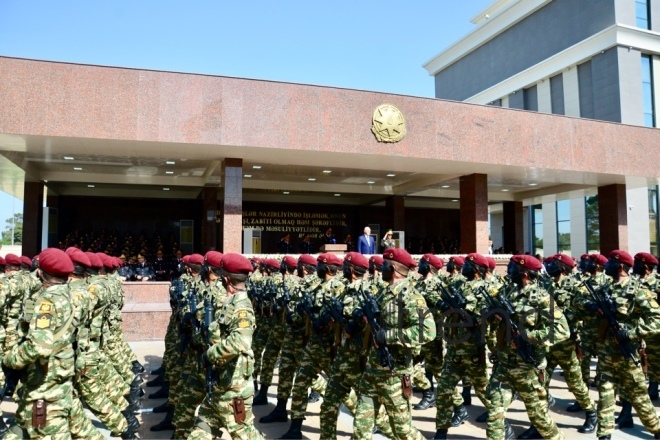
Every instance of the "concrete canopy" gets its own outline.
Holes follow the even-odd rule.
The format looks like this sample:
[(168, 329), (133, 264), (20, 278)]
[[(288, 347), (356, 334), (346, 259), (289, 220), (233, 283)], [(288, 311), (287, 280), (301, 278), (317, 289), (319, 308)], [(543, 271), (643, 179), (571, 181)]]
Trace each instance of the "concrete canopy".
[[(221, 161), (226, 158), (243, 158), (245, 200), (283, 200), (289, 193), (324, 203), (341, 193), (342, 203), (373, 204), (390, 195), (405, 195), (414, 204), (453, 207), (451, 201), (459, 197), (458, 177), (475, 173), (488, 174), (489, 202), (533, 201), (545, 195), (581, 191), (595, 193), (595, 187), (617, 183), (638, 186), (657, 185), (660, 132), (654, 129), (448, 101), (325, 87), (189, 74), (70, 64), (0, 57), (0, 167), (0, 189), (22, 198), (23, 181), (45, 181), (50, 194), (196, 198), (203, 186), (219, 186), (222, 180)], [(398, 107), (406, 117), (407, 135), (399, 143), (379, 143), (370, 130), (374, 108), (385, 103)]]

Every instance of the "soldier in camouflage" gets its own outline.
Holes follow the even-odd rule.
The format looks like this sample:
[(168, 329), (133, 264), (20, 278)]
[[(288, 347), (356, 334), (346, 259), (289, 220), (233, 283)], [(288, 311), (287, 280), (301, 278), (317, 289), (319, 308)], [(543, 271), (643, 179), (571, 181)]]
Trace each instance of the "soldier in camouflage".
[(250, 262), (243, 256), (231, 253), (223, 255), (217, 252), (206, 256), (209, 269), (210, 289), (217, 289), (221, 283), (227, 295), (217, 306), (214, 320), (208, 330), (211, 345), (203, 354), (204, 363), (211, 366), (215, 374), (210, 396), (208, 394), (199, 408), (195, 427), (188, 439), (195, 440), (219, 437), (221, 428), (227, 429), (232, 439), (251, 440), (264, 438), (254, 426), (254, 417), (252, 411), (252, 402), (254, 395), (254, 389), (251, 381), (254, 362), (251, 339), (256, 323), (251, 301), (248, 297), (245, 284), (252, 269)]

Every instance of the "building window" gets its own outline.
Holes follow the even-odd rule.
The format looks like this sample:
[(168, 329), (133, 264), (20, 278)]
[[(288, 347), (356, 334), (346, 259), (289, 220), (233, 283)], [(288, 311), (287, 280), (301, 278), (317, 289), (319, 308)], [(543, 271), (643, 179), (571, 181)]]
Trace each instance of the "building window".
[(553, 114), (565, 114), (564, 102), (563, 83), (563, 77), (561, 73), (555, 76), (550, 78), (551, 102), (551, 110)]
[(532, 255), (539, 255), (543, 256), (543, 219), (542, 204), (531, 206), (531, 210), (532, 238)]
[(642, 55), (641, 59), (642, 65), (643, 104), (644, 106), (644, 125), (648, 127), (655, 127), (655, 117), (653, 93), (653, 84), (652, 77), (653, 79), (652, 59), (650, 55)]
[(534, 86), (527, 88), (523, 90), (523, 100), (524, 110), (538, 111), (538, 104), (537, 87), (535, 84)]
[(650, 9), (649, 0), (635, 0), (636, 16), (636, 26), (640, 28), (650, 30)]
[(598, 196), (598, 195), (585, 197), (586, 236), (587, 253), (600, 252), (599, 218), (599, 211)]
[(658, 220), (658, 186), (649, 188), (649, 217), (650, 239), (650, 253), (654, 255), (659, 255), (658, 238), (660, 234), (660, 226)]
[(570, 253), (571, 248), (570, 233), (570, 200), (564, 200), (556, 202), (557, 224), (557, 253)]

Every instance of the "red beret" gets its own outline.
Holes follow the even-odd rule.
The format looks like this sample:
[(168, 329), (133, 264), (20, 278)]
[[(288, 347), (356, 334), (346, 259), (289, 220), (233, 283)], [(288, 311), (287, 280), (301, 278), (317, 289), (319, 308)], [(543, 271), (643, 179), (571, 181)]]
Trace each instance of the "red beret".
[(580, 260), (590, 259), (591, 257), (591, 255), (589, 254), (582, 254), (580, 258)]
[(594, 261), (599, 265), (604, 266), (607, 262), (608, 259), (603, 255), (601, 254), (590, 254), (589, 257), (590, 260)]
[(313, 255), (309, 254), (303, 254), (299, 256), (298, 262), (306, 265), (317, 266), (317, 261), (315, 257)]
[(488, 267), (491, 269), (495, 269), (497, 265), (497, 264), (494, 258), (489, 256), (485, 256), (488, 262)]
[[(91, 267), (91, 262), (89, 257), (83, 252), (76, 248), (68, 248), (66, 253), (70, 258), (73, 263), (81, 265), (85, 267)], [(74, 249), (74, 252), (69, 252), (69, 249)]]
[(111, 269), (113, 268), (113, 264), (112, 261), (108, 255), (102, 252), (97, 252), (96, 255), (98, 256), (102, 263), (104, 267)]
[(5, 257), (6, 264), (9, 265), (20, 266), (21, 264), (21, 258), (18, 256), (14, 254), (8, 253)]
[(32, 266), (32, 261), (29, 257), (25, 256), (21, 256), (20, 259), (21, 259), (21, 263), (30, 267)]
[(378, 255), (372, 255), (369, 259), (369, 261), (374, 263), (375, 265), (380, 267), (381, 266), (383, 265), (383, 260), (382, 256)]
[(182, 261), (184, 264), (188, 264), (190, 259), (190, 256), (188, 255), (186, 255), (182, 257)]
[(0, 266), (4, 266), (3, 267), (6, 265), (5, 259), (1, 257), (0, 258)]
[(356, 252), (350, 252), (345, 255), (344, 260), (345, 261), (357, 266), (367, 269), (369, 268), (369, 260), (365, 256), (360, 253)]
[(112, 259), (113, 265), (113, 269), (117, 269), (122, 266), (122, 262), (120, 258), (118, 257), (109, 257)]
[(479, 266), (486, 268), (490, 266), (487, 259), (482, 255), (478, 253), (471, 253), (466, 256), (466, 260), (468, 260)]
[(542, 268), (542, 263), (538, 259), (533, 256), (529, 255), (516, 255), (511, 258), (511, 262), (512, 261), (519, 265), (532, 270), (537, 271)]
[[(220, 268), (223, 255), (223, 254), (217, 251), (210, 251), (206, 253), (205, 257), (205, 261), (210, 265), (215, 267)], [(192, 259), (192, 254), (191, 257)]]
[(571, 268), (571, 269), (575, 267), (575, 262), (572, 257), (569, 256), (564, 254), (558, 253), (560, 254), (555, 254), (553, 258)]
[(292, 268), (296, 268), (297, 266), (297, 261), (294, 257), (286, 255), (282, 260), (288, 267)]
[(614, 250), (609, 254), (609, 258), (611, 259), (615, 259), (626, 265), (631, 266), (633, 266), (634, 262), (632, 257), (628, 252), (621, 250)]
[(47, 248), (41, 252), (39, 261), (41, 270), (51, 275), (58, 277), (68, 277), (73, 272), (74, 268), (73, 264), (71, 260), (64, 251), (56, 248)]
[(77, 252), (82, 252), (79, 248), (73, 247), (68, 247), (65, 251), (66, 254), (70, 256), (74, 253)]
[(271, 258), (267, 259), (262, 259), (262, 264), (273, 269), (278, 270), (280, 269), (281, 264), (279, 260)]
[(103, 267), (103, 263), (98, 255), (92, 252), (85, 252), (85, 253), (88, 257), (90, 261), (91, 267), (94, 268), (99, 269)]
[(343, 261), (338, 255), (331, 253), (321, 253), (317, 258), (317, 262), (322, 263), (329, 265), (341, 266), (343, 265)]
[(464, 259), (462, 256), (451, 256), (449, 259), (449, 261), (453, 262), (455, 265), (459, 266), (463, 266), (465, 260)]
[(204, 263), (204, 258), (205, 257), (200, 254), (195, 253), (188, 256), (188, 260), (187, 260), (186, 264), (192, 264), (203, 265)]
[(254, 256), (249, 259), (251, 260), (249, 261), (254, 262), (258, 264), (261, 262), (261, 258), (256, 256)]
[(658, 261), (656, 257), (649, 253), (644, 252), (640, 252), (635, 255), (634, 259), (642, 262), (643, 263), (653, 265), (658, 265)]
[(410, 268), (414, 268), (417, 264), (410, 254), (406, 250), (398, 248), (391, 248), (386, 250), (383, 254), (383, 258), (389, 260), (395, 261), (406, 266)]
[(221, 263), (220, 267), (225, 271), (234, 274), (248, 274), (253, 271), (253, 267), (249, 260), (241, 254), (233, 253), (227, 253), (222, 256)]
[(429, 264), (437, 269), (441, 269), (444, 265), (444, 260), (441, 258), (429, 253), (423, 255), (421, 259), (422, 259), (428, 262)]

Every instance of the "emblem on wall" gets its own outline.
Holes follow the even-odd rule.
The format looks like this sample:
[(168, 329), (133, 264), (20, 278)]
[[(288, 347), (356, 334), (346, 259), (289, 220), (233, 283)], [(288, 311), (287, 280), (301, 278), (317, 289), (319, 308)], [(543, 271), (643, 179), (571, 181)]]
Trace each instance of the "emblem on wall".
[(403, 139), (406, 133), (405, 119), (401, 111), (393, 105), (387, 104), (382, 104), (374, 110), (372, 121), (372, 126), (371, 130), (379, 142), (395, 143)]

